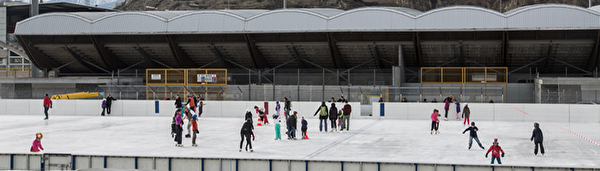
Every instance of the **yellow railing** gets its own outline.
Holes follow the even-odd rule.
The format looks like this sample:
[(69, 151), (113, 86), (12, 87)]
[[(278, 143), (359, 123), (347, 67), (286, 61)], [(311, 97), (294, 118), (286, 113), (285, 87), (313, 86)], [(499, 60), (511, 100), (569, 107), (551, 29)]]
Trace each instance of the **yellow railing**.
[(446, 83), (450, 84), (465, 83), (473, 83), (498, 84), (506, 84), (508, 81), (508, 71), (507, 67), (421, 67), (421, 83)]
[(9, 78), (18, 77), (16, 78), (30, 77), (30, 69), (28, 68), (0, 68), (0, 78)]
[(146, 69), (146, 85), (165, 85), (169, 86), (172, 85), (195, 86), (227, 86), (227, 69)]
[[(197, 89), (192, 87), (203, 86), (227, 86), (227, 69), (146, 69), (146, 83), (147, 87), (146, 89), (147, 99), (155, 99), (161, 97), (168, 97), (172, 98), (168, 92), (184, 95), (193, 95)], [(222, 96), (226, 99), (225, 91)], [(215, 96), (215, 98), (219, 96), (221, 92)], [(186, 101), (186, 97), (181, 99)]]

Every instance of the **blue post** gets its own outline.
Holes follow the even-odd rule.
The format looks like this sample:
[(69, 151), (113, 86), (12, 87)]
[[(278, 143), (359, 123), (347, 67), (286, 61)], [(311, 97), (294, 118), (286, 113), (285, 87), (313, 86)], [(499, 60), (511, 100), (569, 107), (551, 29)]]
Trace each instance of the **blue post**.
[(377, 170), (380, 171), (380, 162), (377, 162)]
[(236, 162), (235, 171), (238, 171), (238, 160), (240, 159), (236, 159), (235, 162)]
[(72, 155), (72, 163), (71, 168), (72, 170), (76, 170), (76, 155)]
[(418, 164), (415, 163), (414, 166), (415, 164), (415, 171), (418, 171)]
[(456, 171), (456, 165), (452, 165), (453, 167), (453, 171)]
[(341, 161), (341, 171), (345, 170), (344, 169), (344, 163), (345, 162)]
[(159, 101), (155, 101), (155, 113), (159, 113)]
[(133, 158), (135, 159), (135, 169), (138, 169), (138, 157)]
[(305, 170), (308, 171), (309, 170), (308, 167), (308, 161), (305, 161)]
[(380, 115), (382, 118), (385, 114), (385, 110), (384, 103), (380, 103)]
[(201, 163), (202, 167), (201, 165), (201, 171), (204, 171), (204, 158), (201, 158)]
[(272, 171), (272, 161), (273, 160), (269, 159), (269, 171)]
[(44, 168), (44, 157), (42, 153), (41, 158), (41, 168), (40, 166), (41, 170), (42, 171), (46, 170)]
[(104, 156), (104, 168), (107, 168), (107, 156)]
[(14, 170), (14, 154), (10, 154), (10, 170)]
[(168, 170), (170, 171), (172, 170), (171, 167), (172, 162), (171, 164), (171, 159), (169, 156), (168, 161)]
[(492, 165), (492, 171), (496, 170), (495, 169), (494, 165), (493, 167)]
[(532, 171), (535, 171), (535, 168), (533, 167), (531, 167)]

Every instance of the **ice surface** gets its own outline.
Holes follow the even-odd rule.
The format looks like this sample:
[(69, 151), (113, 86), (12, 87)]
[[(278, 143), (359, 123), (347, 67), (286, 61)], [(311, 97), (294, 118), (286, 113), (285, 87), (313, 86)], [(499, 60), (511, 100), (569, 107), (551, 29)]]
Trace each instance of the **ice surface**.
[(309, 123), (308, 135), (311, 140), (286, 140), (285, 125), (282, 124), (282, 140), (274, 140), (274, 124), (254, 128), (257, 140), (252, 142), (255, 152), (238, 152), (240, 140), (240, 129), (243, 123), (243, 118), (199, 118), (199, 128), (198, 147), (191, 147), (191, 138), (184, 138), (184, 148), (175, 147), (170, 134), (171, 117), (130, 117), (50, 116), (50, 120), (44, 121), (42, 116), (11, 116), (1, 115), (0, 120), (0, 153), (28, 153), (36, 132), (42, 132), (44, 136), (42, 143), (46, 153), (69, 153), (79, 155), (144, 156), (227, 158), (291, 159), (310, 160), (399, 162), (414, 163), (463, 164), (489, 165), (491, 158), (485, 158), (485, 153), (491, 145), (494, 138), (498, 138), (500, 145), (506, 153), (506, 157), (501, 159), (504, 165), (520, 166), (600, 167), (599, 153), (600, 147), (557, 127), (564, 128), (594, 141), (600, 141), (600, 123), (550, 123), (539, 121), (544, 134), (545, 156), (532, 154), (534, 145), (530, 140), (534, 122), (514, 122), (478, 121), (472, 117), (479, 129), (479, 137), (486, 150), (479, 149), (474, 141), (473, 149), (468, 150), (468, 133), (461, 134), (466, 127), (459, 121), (441, 121), (439, 135), (430, 135), (430, 120), (352, 119), (349, 132), (319, 132), (319, 122), (316, 116), (306, 116)]

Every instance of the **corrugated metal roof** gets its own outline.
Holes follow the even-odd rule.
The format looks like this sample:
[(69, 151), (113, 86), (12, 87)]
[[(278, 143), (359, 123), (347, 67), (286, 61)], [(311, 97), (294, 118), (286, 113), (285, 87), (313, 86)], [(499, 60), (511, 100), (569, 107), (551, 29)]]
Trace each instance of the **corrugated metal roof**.
[(249, 18), (253, 16), (261, 14), (270, 11), (268, 10), (222, 10), (220, 11), (230, 13), (236, 15), (237, 15), (244, 18)]
[(317, 8), (309, 8), (305, 9), (298, 9), (296, 10), (301, 10), (313, 12), (324, 16), (330, 17), (338, 14), (344, 12), (344, 10), (335, 9)]
[(88, 20), (93, 21), (102, 17), (104, 17), (110, 15), (116, 14), (118, 12), (79, 12), (75, 13), (70, 13), (77, 16), (79, 16)]
[[(412, 31), (416, 30), (429, 31), (476, 30), (547, 30), (600, 29), (600, 12), (576, 6), (560, 4), (541, 4), (522, 7), (504, 13), (500, 13), (494, 10), (471, 6), (456, 6), (441, 8), (426, 12), (400, 7), (373, 7), (361, 8), (345, 11), (334, 9), (282, 9), (269, 11), (265, 10), (226, 10), (204, 11), (139, 11), (135, 12), (57, 13), (40, 15), (18, 22), (15, 34), (26, 35), (88, 34), (140, 34), (215, 33), (254, 33), (271, 32), (275, 33), (298, 32), (342, 32), (365, 31)], [(65, 23), (78, 23), (78, 27), (63, 27), (59, 24), (47, 25), (47, 21), (41, 20), (58, 20)], [(108, 27), (101, 24), (113, 24)], [(157, 28), (151, 29), (147, 28), (152, 26)], [(133, 20), (137, 24), (131, 24)]]

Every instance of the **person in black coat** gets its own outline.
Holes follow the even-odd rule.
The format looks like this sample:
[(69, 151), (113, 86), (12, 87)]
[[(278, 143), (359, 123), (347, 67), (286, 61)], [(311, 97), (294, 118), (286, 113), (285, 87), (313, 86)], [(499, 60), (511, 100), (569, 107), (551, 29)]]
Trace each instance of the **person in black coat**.
[(337, 126), (336, 122), (338, 118), (338, 110), (335, 105), (335, 103), (331, 103), (331, 106), (329, 110), (329, 119), (331, 122), (331, 128), (332, 128), (331, 132), (336, 131)]
[(297, 125), (297, 121), (296, 116), (297, 112), (295, 111), (294, 110), (294, 114), (287, 119), (286, 123), (288, 131), (287, 134), (288, 136), (288, 140), (295, 139), (295, 130)]
[(107, 114), (110, 115), (111, 111), (111, 107), (113, 99), (114, 101), (118, 100), (114, 98), (110, 95), (112, 94), (108, 94), (108, 96), (106, 98), (106, 102)]
[(539, 127), (539, 123), (535, 122), (537, 123), (534, 123), (534, 129), (532, 134), (531, 141), (534, 141), (535, 146), (534, 153), (536, 156), (538, 152), (538, 145), (540, 149), (542, 155), (544, 155), (545, 151), (543, 145), (543, 134), (540, 128)]
[(246, 143), (247, 142), (245, 150), (248, 151), (248, 145), (250, 148), (250, 152), (253, 152), (251, 141), (250, 139), (252, 135), (252, 140), (256, 139), (255, 138), (255, 136), (253, 133), (253, 128), (254, 130), (253, 124), (251, 118), (250, 120), (246, 120), (241, 129), (240, 136), (241, 134), (241, 139), (239, 152), (243, 151), (242, 150), (244, 139), (246, 139)]
[(475, 126), (475, 122), (472, 122), (470, 127), (464, 130), (463, 133), (463, 135), (466, 131), (470, 131), (469, 146), (468, 148), (471, 149), (472, 141), (474, 138), (478, 144), (481, 147), (479, 148), (485, 149), (480, 142), (477, 135), (478, 128)]
[[(325, 103), (325, 101), (322, 101), (322, 103), (318, 108), (314, 115), (312, 116), (317, 116), (315, 115), (320, 114), (319, 118), (320, 122), (319, 127), (320, 132), (324, 131), (323, 130), (323, 127), (325, 127), (325, 132), (327, 132), (327, 126), (328, 112), (328, 108)], [(324, 121), (324, 125), (323, 123)]]
[(176, 98), (175, 101), (175, 105), (176, 109), (181, 109), (182, 107), (182, 102), (180, 96), (177, 94), (175, 98)]

